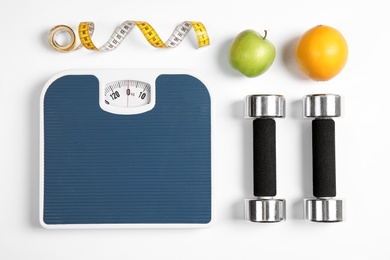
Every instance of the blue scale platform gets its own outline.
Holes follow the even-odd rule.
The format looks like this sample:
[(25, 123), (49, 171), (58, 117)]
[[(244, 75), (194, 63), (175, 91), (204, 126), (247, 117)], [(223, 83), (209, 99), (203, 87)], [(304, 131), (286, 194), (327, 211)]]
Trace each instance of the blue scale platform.
[(156, 103), (153, 109), (145, 113), (133, 115), (120, 115), (103, 111), (99, 105), (99, 79), (93, 75), (66, 75), (54, 80), (43, 95), (43, 172), (42, 176), (43, 194), (42, 222), (47, 226), (57, 225), (120, 224), (208, 224), (212, 218), (211, 140), (211, 118), (210, 95), (205, 85), (194, 76), (183, 74), (162, 74), (155, 79)]

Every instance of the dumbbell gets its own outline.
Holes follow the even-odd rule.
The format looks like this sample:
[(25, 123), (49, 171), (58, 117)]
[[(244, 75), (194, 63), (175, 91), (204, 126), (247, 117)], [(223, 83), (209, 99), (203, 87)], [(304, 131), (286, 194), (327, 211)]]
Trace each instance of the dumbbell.
[(245, 219), (252, 222), (263, 223), (270, 223), (284, 221), (286, 218), (286, 207), (285, 200), (272, 198), (276, 195), (276, 130), (274, 118), (285, 118), (285, 100), (283, 96), (279, 95), (250, 95), (245, 98), (245, 117), (253, 119), (253, 193), (256, 198), (245, 200)]
[(304, 214), (305, 220), (316, 222), (338, 222), (343, 221), (343, 201), (339, 199), (335, 199), (336, 195), (336, 171), (335, 148), (335, 123), (332, 118), (341, 116), (341, 100), (340, 95), (328, 94), (305, 95), (303, 99), (304, 118), (315, 118), (312, 121), (312, 160), (313, 192), (314, 198), (308, 198), (304, 200)]

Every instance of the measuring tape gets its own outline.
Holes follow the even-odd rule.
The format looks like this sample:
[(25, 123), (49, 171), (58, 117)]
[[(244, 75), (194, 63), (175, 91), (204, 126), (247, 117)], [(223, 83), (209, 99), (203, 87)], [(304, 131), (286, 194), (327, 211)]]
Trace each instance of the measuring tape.
[[(117, 48), (136, 25), (139, 28), (148, 42), (154, 47), (159, 48), (173, 48), (179, 45), (187, 35), (191, 28), (195, 31), (199, 48), (201, 47), (208, 46), (210, 43), (209, 37), (205, 26), (200, 22), (187, 21), (183, 22), (177, 26), (167, 41), (164, 43), (155, 30), (149, 23), (140, 21), (125, 21), (115, 29), (110, 38), (104, 45), (98, 48), (96, 46), (92, 41), (92, 37), (95, 27), (94, 22), (80, 22), (78, 29), (78, 33), (81, 44), (76, 47), (76, 37), (74, 32), (68, 25), (58, 25), (52, 28), (49, 33), (49, 43), (54, 50), (61, 52), (68, 52), (80, 49), (82, 46), (89, 50), (98, 51), (111, 51)], [(58, 36), (63, 33), (67, 33), (69, 35), (70, 39), (68, 43), (64, 45), (59, 44), (57, 41)]]

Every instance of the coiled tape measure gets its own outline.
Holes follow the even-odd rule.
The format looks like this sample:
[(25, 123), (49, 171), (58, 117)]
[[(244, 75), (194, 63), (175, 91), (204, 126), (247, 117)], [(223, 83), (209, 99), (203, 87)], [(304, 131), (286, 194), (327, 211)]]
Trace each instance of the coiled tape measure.
[[(117, 48), (135, 26), (139, 28), (148, 42), (154, 47), (159, 48), (173, 48), (178, 46), (183, 40), (191, 29), (191, 28), (195, 31), (197, 39), (198, 47), (208, 46), (210, 43), (209, 37), (205, 27), (201, 22), (187, 21), (183, 22), (177, 26), (169, 38), (166, 42), (162, 40), (155, 30), (149, 23), (141, 21), (133, 21), (127, 20), (117, 27), (107, 42), (99, 48), (92, 42), (92, 37), (95, 27), (94, 22), (80, 22), (78, 29), (78, 35), (81, 43), (76, 48), (76, 36), (73, 30), (68, 25), (58, 25), (52, 28), (49, 33), (49, 43), (53, 49), (59, 52), (68, 52), (80, 49), (82, 46), (89, 50), (106, 52), (107, 51), (111, 51)], [(63, 45), (57, 42), (57, 38), (61, 33), (66, 33), (69, 35), (70, 39), (68, 43)]]

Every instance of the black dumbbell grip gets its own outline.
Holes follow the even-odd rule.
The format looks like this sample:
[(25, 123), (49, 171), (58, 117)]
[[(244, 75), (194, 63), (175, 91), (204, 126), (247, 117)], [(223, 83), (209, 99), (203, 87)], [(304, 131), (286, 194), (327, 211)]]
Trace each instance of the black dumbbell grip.
[(276, 196), (276, 154), (275, 121), (272, 119), (255, 119), (253, 122), (253, 159), (254, 191), (254, 196), (258, 197), (267, 196)]
[(316, 119), (312, 121), (312, 141), (313, 163), (313, 195), (316, 197), (336, 197), (336, 171), (335, 164), (336, 166), (335, 157), (335, 122), (331, 119)]

